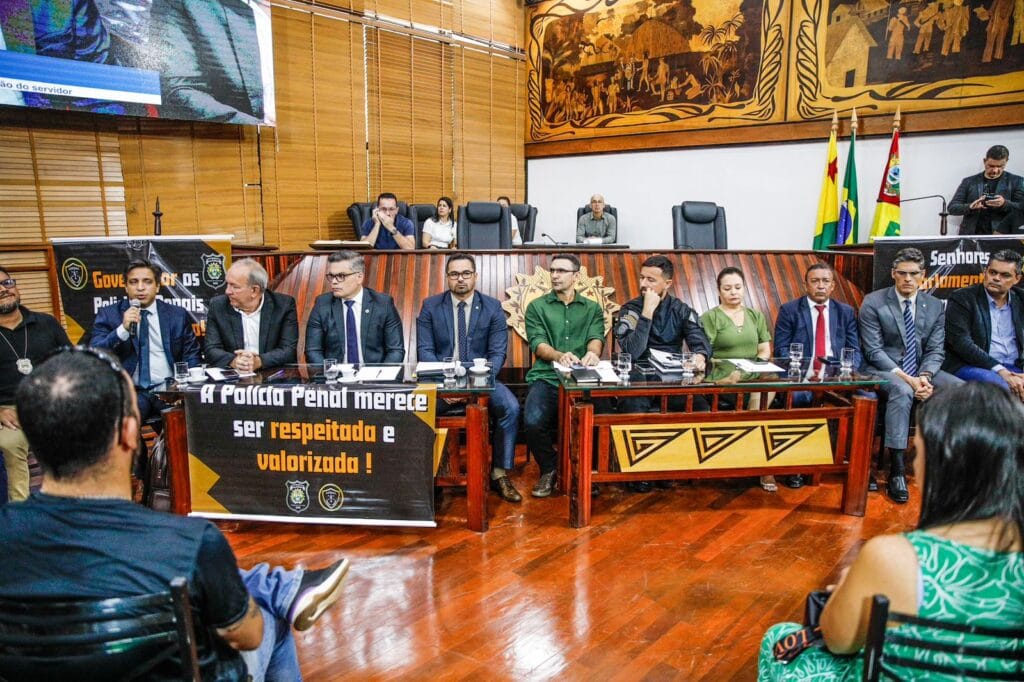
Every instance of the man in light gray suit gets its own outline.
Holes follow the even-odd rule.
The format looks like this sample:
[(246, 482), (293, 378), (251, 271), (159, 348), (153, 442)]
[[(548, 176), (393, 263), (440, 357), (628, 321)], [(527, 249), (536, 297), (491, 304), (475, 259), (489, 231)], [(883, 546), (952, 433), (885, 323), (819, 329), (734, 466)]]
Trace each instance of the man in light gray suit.
[(940, 370), (944, 357), (945, 326), (943, 305), (941, 301), (919, 289), (926, 273), (924, 255), (917, 248), (905, 248), (898, 252), (893, 260), (892, 275), (895, 286), (870, 293), (864, 299), (860, 310), (859, 325), (865, 369), (887, 380), (880, 389), (888, 398), (885, 413), (885, 445), (891, 453), (891, 466), (886, 492), (895, 503), (905, 503), (909, 499), (904, 470), (904, 456), (908, 440), (910, 412), (915, 399), (923, 401), (931, 397), (935, 389), (962, 383), (958, 378)]
[(326, 277), (330, 291), (317, 297), (306, 325), (305, 353), (307, 364), (322, 364), (325, 356), (353, 364), (398, 364), (404, 360), (405, 354), (402, 324), (392, 297), (363, 287), (365, 265), (362, 255), (352, 251), (338, 251), (328, 257)]

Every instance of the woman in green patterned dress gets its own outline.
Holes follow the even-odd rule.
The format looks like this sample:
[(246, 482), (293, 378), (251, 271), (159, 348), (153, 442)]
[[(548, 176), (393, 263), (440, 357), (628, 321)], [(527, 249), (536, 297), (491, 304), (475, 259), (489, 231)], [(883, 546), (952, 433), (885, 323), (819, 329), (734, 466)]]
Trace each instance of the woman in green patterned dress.
[[(810, 648), (786, 666), (773, 658), (773, 644), (802, 626), (786, 622), (770, 628), (761, 643), (758, 680), (860, 680), (871, 596), (885, 593), (893, 611), (962, 624), (1001, 628), (1024, 629), (1024, 406), (1007, 391), (993, 385), (974, 382), (947, 391), (920, 405), (918, 416), (916, 474), (923, 483), (922, 507), (918, 530), (897, 535), (880, 536), (866, 542), (852, 565), (843, 572), (823, 612), (821, 626), (827, 649)], [(931, 639), (971, 645), (973, 636), (906, 625), (899, 626)], [(985, 670), (1016, 674), (1024, 671), (1009, 664), (975, 658), (961, 661)], [(948, 676), (897, 667), (901, 679), (947, 680)], [(923, 660), (950, 655), (916, 650), (902, 653)], [(885, 651), (895, 653), (899, 650), (887, 644)]]

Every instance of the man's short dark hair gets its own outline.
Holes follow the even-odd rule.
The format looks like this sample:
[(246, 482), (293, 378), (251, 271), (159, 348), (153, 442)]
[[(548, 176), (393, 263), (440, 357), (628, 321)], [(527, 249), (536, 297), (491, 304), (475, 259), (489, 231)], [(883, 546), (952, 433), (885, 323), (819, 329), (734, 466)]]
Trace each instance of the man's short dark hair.
[(447, 271), (453, 261), (462, 260), (470, 261), (473, 265), (473, 270), (475, 273), (477, 265), (474, 257), (468, 253), (462, 252), (456, 252), (447, 257), (445, 264), (445, 270)]
[(919, 249), (912, 247), (907, 247), (898, 251), (893, 259), (892, 268), (895, 269), (900, 263), (911, 262), (918, 264), (924, 271), (925, 267), (925, 259), (923, 254)]
[(509, 197), (505, 195), (502, 195), (497, 197), (496, 201), (499, 202), (504, 199), (507, 203), (511, 204), (512, 203)]
[(350, 261), (353, 272), (365, 272), (365, 263), (362, 255), (352, 250), (340, 250), (330, 254), (328, 258), (328, 263)]
[(0, 265), (0, 273), (1, 273), (6, 277), (4, 278), (10, 277), (10, 273), (7, 269), (6, 267), (1, 264)]
[(42, 363), (20, 383), (16, 396), (16, 406), (21, 426), (35, 456), (46, 473), (58, 480), (74, 477), (106, 458), (122, 416), (132, 414), (131, 394), (125, 386), (125, 377), (115, 357), (95, 349), (86, 350), (79, 348), (58, 353)]
[(572, 254), (564, 253), (553, 255), (549, 261), (553, 263), (555, 260), (561, 259), (570, 261), (574, 265), (575, 271), (579, 271), (581, 268), (581, 263), (579, 259), (576, 255)]
[(985, 158), (993, 160), (1001, 160), (1008, 159), (1009, 154), (1008, 147), (1001, 145), (994, 145), (988, 149), (986, 153)]
[(157, 284), (160, 284), (161, 278), (161, 271), (159, 267), (148, 260), (144, 259), (137, 259), (129, 261), (124, 271), (124, 275), (126, 283), (130, 272), (135, 269), (144, 268), (150, 270)]
[(397, 198), (395, 194), (390, 192), (383, 192), (378, 195), (377, 202), (377, 206), (380, 207), (380, 202), (384, 199), (389, 199), (393, 200), (397, 203)]
[(667, 279), (672, 279), (674, 275), (674, 267), (671, 261), (665, 256), (661, 255), (649, 256), (642, 264), (642, 267), (648, 267), (657, 268), (661, 270), (663, 276)]
[(807, 268), (805, 272), (804, 279), (806, 280), (810, 273), (816, 270), (826, 270), (830, 272), (833, 276), (835, 275), (834, 270), (831, 265), (824, 262), (819, 261), (814, 263), (813, 263)]
[(993, 260), (1013, 264), (1017, 274), (1021, 274), (1023, 265), (1020, 254), (1010, 249), (1003, 249), (991, 254), (987, 263), (991, 263)]

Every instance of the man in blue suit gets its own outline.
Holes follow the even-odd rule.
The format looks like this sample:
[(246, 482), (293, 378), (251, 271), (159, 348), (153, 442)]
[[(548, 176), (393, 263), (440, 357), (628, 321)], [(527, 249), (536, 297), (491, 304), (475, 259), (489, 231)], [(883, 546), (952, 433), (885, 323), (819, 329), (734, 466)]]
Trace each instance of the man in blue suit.
[(201, 365), (199, 344), (193, 331), (191, 320), (184, 309), (156, 299), (160, 284), (160, 269), (148, 260), (135, 260), (127, 265), (124, 276), (127, 299), (99, 309), (93, 328), (90, 345), (109, 350), (116, 354), (136, 385), (138, 406), (143, 420), (157, 415), (168, 406), (152, 392), (174, 376), (174, 363), (187, 362), (190, 368)]
[[(806, 295), (788, 302), (779, 309), (775, 329), (775, 351), (777, 356), (788, 359), (790, 343), (802, 343), (805, 357), (811, 358), (809, 365), (812, 370), (821, 368), (822, 362), (817, 358), (836, 359), (843, 348), (853, 348), (855, 352), (853, 367), (858, 369), (862, 363), (856, 313), (852, 307), (830, 298), (835, 286), (835, 273), (827, 263), (818, 262), (811, 265), (805, 272), (804, 282)], [(801, 391), (793, 395), (793, 405), (798, 406), (808, 406), (813, 394)], [(803, 486), (803, 477), (799, 474), (783, 478), (784, 484), (793, 489)]]
[[(445, 269), (449, 291), (426, 299), (417, 318), (417, 352), (419, 361), (437, 362), (447, 357), (456, 357), (464, 364), (475, 358), (485, 358), (490, 362), (492, 377), (496, 377), (506, 358), (508, 341), (505, 315), (497, 299), (475, 291), (477, 276), (475, 259), (468, 254), (456, 253), (447, 258)], [(508, 388), (495, 380), (490, 403), (492, 420), (492, 461), (491, 486), (505, 500), (518, 503), (523, 498), (506, 475), (513, 466), (520, 408), (517, 400)]]

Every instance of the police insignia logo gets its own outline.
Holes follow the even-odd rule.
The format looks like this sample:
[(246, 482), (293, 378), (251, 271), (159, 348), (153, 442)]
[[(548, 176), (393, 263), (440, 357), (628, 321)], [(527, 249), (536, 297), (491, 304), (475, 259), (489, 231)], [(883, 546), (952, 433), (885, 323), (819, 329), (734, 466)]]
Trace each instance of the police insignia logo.
[(224, 264), (225, 256), (222, 254), (202, 254), (202, 278), (205, 284), (209, 287), (215, 289), (223, 287), (226, 281), (226, 274)]
[(344, 495), (342, 489), (335, 484), (330, 483), (321, 486), (318, 496), (318, 500), (321, 507), (328, 512), (333, 512), (338, 510), (344, 505)]
[(70, 258), (64, 261), (61, 270), (61, 274), (65, 284), (73, 290), (78, 291), (83, 289), (86, 285), (88, 281), (88, 272), (84, 263), (80, 260), (76, 258)]
[(309, 506), (309, 483), (306, 481), (286, 481), (286, 502), (289, 509), (296, 513), (303, 513)]

